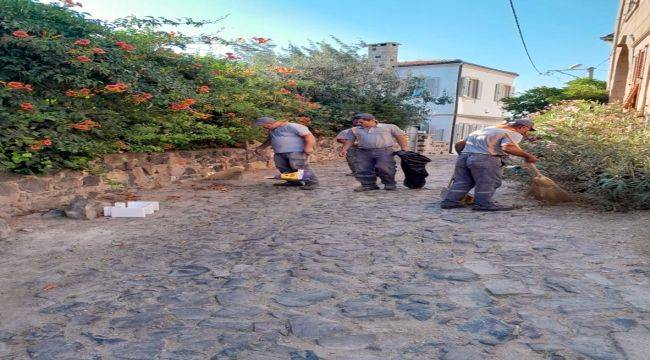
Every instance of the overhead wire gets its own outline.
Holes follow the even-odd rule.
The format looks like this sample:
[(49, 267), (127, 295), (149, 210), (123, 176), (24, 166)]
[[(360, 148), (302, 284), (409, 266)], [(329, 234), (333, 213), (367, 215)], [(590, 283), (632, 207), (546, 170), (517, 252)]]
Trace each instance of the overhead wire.
[(512, 0), (509, 0), (509, 2), (513, 15), (518, 31), (521, 41), (527, 56), (532, 66), (539, 75), (543, 75), (543, 73), (538, 69), (533, 60), (531, 56), (524, 38), (519, 21), (514, 5)]

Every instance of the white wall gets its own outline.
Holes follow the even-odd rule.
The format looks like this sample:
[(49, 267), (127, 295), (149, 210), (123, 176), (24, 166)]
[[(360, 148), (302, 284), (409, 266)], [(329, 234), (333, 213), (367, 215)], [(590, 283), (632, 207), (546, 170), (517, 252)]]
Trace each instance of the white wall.
[(454, 101), (450, 104), (440, 105), (429, 105), (430, 113), (428, 120), (429, 132), (432, 133), (436, 130), (444, 130), (444, 141), (450, 141), (451, 129), (455, 105), (459, 64), (440, 64), (438, 65), (430, 65), (403, 67), (398, 67), (397, 72), (400, 77), (404, 78), (410, 75), (414, 77), (431, 78), (438, 78), (438, 95), (441, 96), (444, 92)]
[(502, 108), (502, 104), (494, 100), (496, 83), (500, 83), (512, 86), (516, 76), (478, 67), (464, 63), (461, 76), (480, 80), (481, 86), (481, 93), (479, 99), (472, 99), (461, 95), (458, 108), (458, 116), (464, 115), (477, 116), (489, 118), (494, 118), (495, 121), (508, 115)]

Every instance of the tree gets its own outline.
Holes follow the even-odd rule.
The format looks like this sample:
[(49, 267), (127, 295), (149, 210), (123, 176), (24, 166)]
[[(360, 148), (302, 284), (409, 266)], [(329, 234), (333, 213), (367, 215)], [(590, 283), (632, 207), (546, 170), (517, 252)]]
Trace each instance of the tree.
[(504, 105), (504, 109), (510, 112), (515, 116), (543, 111), (550, 105), (558, 103), (563, 100), (585, 100), (596, 101), (602, 103), (606, 102), (608, 98), (605, 81), (586, 78), (579, 78), (568, 82), (564, 88), (548, 87), (543, 86), (530, 89), (517, 96), (501, 99)]
[(334, 38), (334, 44), (327, 42), (315, 42), (306, 47), (291, 46), (282, 52), (240, 50), (240, 56), (259, 67), (281, 66), (297, 70), (291, 77), (297, 82), (297, 93), (323, 105), (329, 112), (328, 118), (322, 119), (314, 118), (314, 124), (335, 131), (349, 126), (351, 112), (370, 112), (383, 122), (393, 123), (403, 127), (423, 122), (428, 112), (427, 104), (444, 100), (430, 97), (426, 92), (415, 99), (412, 94), (420, 85), (419, 79), (415, 78), (400, 79), (393, 70), (377, 71), (369, 61), (361, 53), (367, 46), (363, 43), (348, 45)]
[(600, 80), (585, 78), (579, 78), (568, 82), (566, 87), (562, 90), (566, 99), (573, 100), (589, 100), (604, 103), (608, 101), (608, 93), (606, 89), (606, 82)]

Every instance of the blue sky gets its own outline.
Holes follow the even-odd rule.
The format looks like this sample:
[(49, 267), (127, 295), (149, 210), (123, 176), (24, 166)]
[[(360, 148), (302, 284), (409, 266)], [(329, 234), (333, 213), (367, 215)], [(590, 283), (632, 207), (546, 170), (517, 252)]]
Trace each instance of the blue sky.
[[(212, 19), (225, 15), (229, 15), (224, 21), (199, 31), (208, 33), (223, 27), (221, 34), (226, 38), (260, 36), (272, 38), (276, 45), (283, 47), (290, 43), (300, 45), (307, 44), (309, 40), (323, 40), (333, 35), (347, 42), (362, 40), (370, 43), (375, 42), (395, 41), (401, 43), (399, 61), (422, 59), (462, 59), (469, 62), (520, 73), (515, 85), (518, 91), (540, 85), (559, 86), (572, 78), (559, 74), (548, 76), (538, 75), (528, 61), (521, 45), (507, 0), (409, 0), (302, 0), (82, 0), (84, 10), (94, 17), (108, 20), (129, 15), (145, 16), (188, 17), (199, 19)], [(585, 67), (598, 65), (610, 55), (611, 47), (598, 38), (613, 31), (618, 4), (618, 0), (514, 0), (521, 25), (533, 59), (541, 70), (569, 68), (572, 64), (581, 63)], [(606, 79), (608, 61), (596, 68), (595, 78)], [(584, 72), (573, 72), (580, 76)]]

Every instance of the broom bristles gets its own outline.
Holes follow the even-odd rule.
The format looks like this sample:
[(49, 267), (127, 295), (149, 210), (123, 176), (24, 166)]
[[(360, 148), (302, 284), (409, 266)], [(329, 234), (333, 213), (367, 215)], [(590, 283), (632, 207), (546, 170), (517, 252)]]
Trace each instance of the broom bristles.
[(537, 176), (533, 178), (529, 194), (538, 200), (553, 203), (557, 203), (568, 202), (572, 200), (568, 192), (563, 189), (552, 180), (550, 178), (543, 176)]

